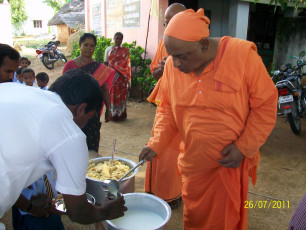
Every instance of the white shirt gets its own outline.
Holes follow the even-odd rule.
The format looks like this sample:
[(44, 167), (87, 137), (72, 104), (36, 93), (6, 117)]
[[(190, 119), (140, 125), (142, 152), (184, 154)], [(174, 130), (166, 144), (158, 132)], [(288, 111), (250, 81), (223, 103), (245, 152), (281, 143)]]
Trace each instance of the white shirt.
[(9, 83), (2, 83), (0, 86), (0, 218), (15, 202), (18, 198), (22, 190), (37, 180), (49, 171), (55, 168), (57, 173), (56, 190), (64, 194), (81, 195), (85, 193), (86, 185), (86, 174), (88, 163), (88, 149), (86, 143), (86, 137), (78, 126), (74, 123), (72, 113), (65, 105), (57, 94), (37, 88), (31, 87), (25, 87), (21, 84)]

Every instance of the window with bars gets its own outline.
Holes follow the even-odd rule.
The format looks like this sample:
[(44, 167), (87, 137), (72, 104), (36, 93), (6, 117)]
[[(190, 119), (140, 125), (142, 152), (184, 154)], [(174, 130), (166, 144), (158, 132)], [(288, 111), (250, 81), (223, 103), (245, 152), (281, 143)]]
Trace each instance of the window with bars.
[(34, 28), (42, 28), (42, 20), (33, 20)]

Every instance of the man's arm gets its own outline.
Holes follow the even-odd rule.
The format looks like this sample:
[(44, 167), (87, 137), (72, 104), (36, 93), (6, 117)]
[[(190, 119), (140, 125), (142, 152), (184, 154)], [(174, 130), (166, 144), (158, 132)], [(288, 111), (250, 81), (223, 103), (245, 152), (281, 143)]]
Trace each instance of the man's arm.
[(123, 212), (127, 210), (124, 206), (124, 201), (122, 197), (112, 201), (107, 201), (101, 206), (95, 206), (88, 203), (85, 193), (86, 189), (86, 174), (89, 160), (88, 155), (88, 150), (86, 144), (86, 138), (79, 130), (75, 135), (66, 140), (64, 140), (50, 152), (47, 153), (48, 158), (54, 167), (57, 173), (57, 177), (55, 189), (63, 194), (68, 216), (74, 221), (83, 224), (89, 224), (111, 218), (117, 218), (123, 215)]
[(95, 206), (87, 202), (86, 193), (80, 196), (76, 196), (65, 194), (63, 194), (64, 199), (67, 210), (67, 214), (72, 221), (77, 222), (81, 224), (89, 224), (98, 222), (104, 220), (109, 220), (114, 219), (120, 217), (124, 215), (124, 212), (128, 209), (124, 206), (125, 202), (122, 196), (114, 200), (110, 200), (106, 199), (101, 206)]
[[(165, 56), (164, 58), (162, 52), (164, 48), (163, 41), (164, 40), (161, 40), (158, 46), (158, 48), (153, 59), (152, 60), (150, 67), (151, 72), (153, 75), (153, 76), (157, 81), (162, 77), (164, 69), (164, 65), (166, 60)], [(160, 61), (161, 62), (162, 60), (163, 64), (161, 65)]]
[(243, 132), (239, 138), (235, 143), (237, 147), (245, 157), (252, 158), (263, 144), (264, 144), (267, 138), (270, 134), (275, 125), (277, 113), (277, 105), (278, 95), (277, 90), (266, 69), (261, 59), (255, 50), (249, 54), (248, 58), (249, 60), (245, 71), (250, 74), (248, 75), (246, 80), (249, 94), (249, 102), (250, 110), (249, 115), (246, 122), (245, 127)]
[(162, 77), (164, 69), (160, 68), (156, 68), (155, 70), (154, 68), (153, 75), (153, 76), (157, 81)]
[(140, 155), (140, 160), (144, 159), (148, 161), (157, 155), (161, 155), (164, 149), (178, 132), (171, 106), (169, 102), (169, 98), (167, 94), (169, 91), (167, 81), (168, 83), (168, 69), (170, 65), (166, 64), (164, 73), (163, 78), (159, 85), (162, 96), (161, 97), (161, 102), (156, 111), (156, 113), (153, 127), (152, 136), (149, 141), (146, 147), (143, 148)]

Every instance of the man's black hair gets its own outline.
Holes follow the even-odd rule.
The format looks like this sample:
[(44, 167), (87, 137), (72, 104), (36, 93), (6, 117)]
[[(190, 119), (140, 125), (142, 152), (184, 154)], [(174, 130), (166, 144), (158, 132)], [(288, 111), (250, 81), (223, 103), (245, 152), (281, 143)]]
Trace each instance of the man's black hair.
[(23, 75), (25, 73), (33, 73), (34, 77), (35, 77), (35, 73), (33, 69), (29, 68), (26, 68), (22, 70), (21, 74)]
[(0, 67), (2, 66), (4, 58), (7, 56), (8, 57), (12, 60), (19, 60), (20, 56), (19, 52), (10, 46), (9, 45), (0, 43)]
[(95, 46), (97, 43), (97, 39), (95, 35), (91, 33), (83, 33), (80, 38), (79, 41), (79, 45), (80, 47), (82, 43), (88, 38), (92, 38), (94, 40)]
[(119, 32), (116, 32), (114, 36), (115, 37), (119, 35), (120, 37), (121, 35), (123, 39), (123, 33)]
[(41, 72), (36, 75), (36, 79), (43, 81), (48, 83), (49, 82), (49, 78), (48, 74), (44, 72)]
[(17, 75), (20, 75), (24, 69), (25, 68), (19, 67), (16, 72)]
[(95, 110), (99, 113), (102, 106), (103, 100), (102, 91), (100, 86), (97, 80), (89, 74), (79, 69), (72, 69), (67, 71), (64, 75), (58, 78), (51, 86), (49, 90), (58, 94), (66, 105), (78, 105), (84, 103), (88, 103), (85, 111), (86, 113)]

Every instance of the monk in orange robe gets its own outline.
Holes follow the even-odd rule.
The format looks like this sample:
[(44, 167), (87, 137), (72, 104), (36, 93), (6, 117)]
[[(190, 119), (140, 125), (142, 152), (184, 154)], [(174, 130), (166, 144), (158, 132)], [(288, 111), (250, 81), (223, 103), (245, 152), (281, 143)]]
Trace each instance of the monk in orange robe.
[[(182, 180), (177, 165), (177, 159), (181, 149), (183, 152), (183, 145), (182, 140), (179, 134), (177, 134), (164, 149), (164, 155), (160, 158), (155, 158), (147, 164), (145, 183), (145, 192), (153, 194), (161, 198), (167, 202), (172, 209), (178, 208), (181, 202), (182, 184)], [(155, 79), (159, 80), (150, 96), (148, 97), (147, 101), (154, 103), (158, 106), (161, 99), (161, 92), (159, 87), (164, 68), (165, 59), (169, 56), (166, 51), (164, 46), (163, 39), (162, 39), (151, 65), (151, 71)], [(165, 14), (164, 26), (166, 26), (174, 15), (186, 9), (184, 5), (177, 3), (173, 3), (166, 9)], [(154, 124), (152, 132), (154, 134)]]
[(155, 118), (154, 134), (140, 153), (139, 160), (145, 159), (149, 161), (156, 156), (160, 157), (164, 154), (163, 150), (178, 132), (185, 143), (184, 153), (179, 155), (178, 165), (183, 181), (182, 196), (184, 204), (184, 230), (214, 229), (238, 230), (247, 229), (247, 210), (245, 206), (248, 191), (249, 175), (255, 186), (256, 180), (256, 172), (260, 157), (259, 149), (264, 143), (275, 125), (278, 93), (253, 43), (247, 41), (229, 37), (215, 38), (209, 37), (209, 20), (204, 14), (204, 10), (200, 9), (196, 12), (189, 10), (179, 13), (172, 18), (165, 31), (164, 41), (169, 57), (166, 62), (160, 88), (162, 96), (162, 100)]

